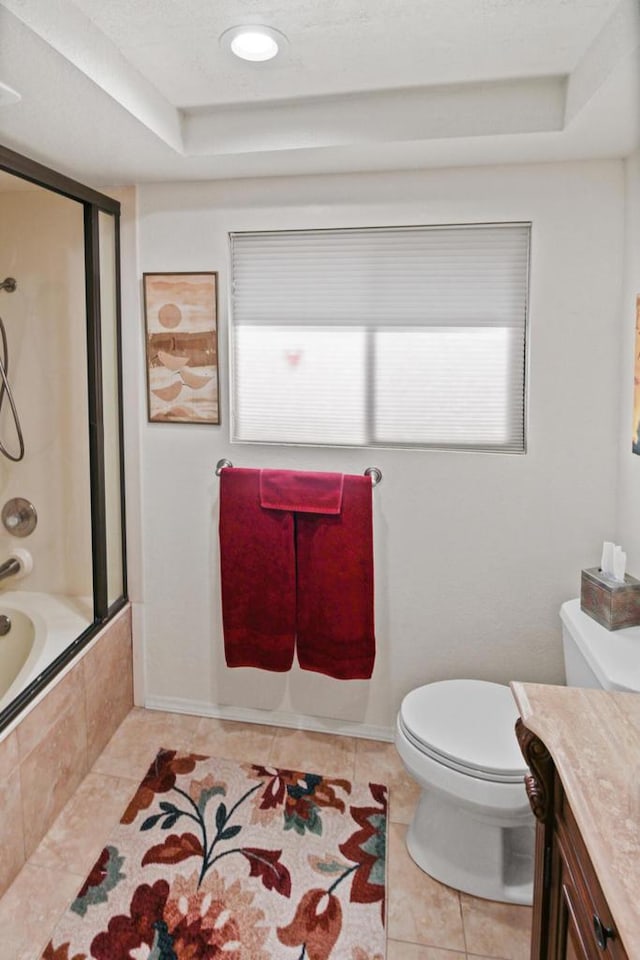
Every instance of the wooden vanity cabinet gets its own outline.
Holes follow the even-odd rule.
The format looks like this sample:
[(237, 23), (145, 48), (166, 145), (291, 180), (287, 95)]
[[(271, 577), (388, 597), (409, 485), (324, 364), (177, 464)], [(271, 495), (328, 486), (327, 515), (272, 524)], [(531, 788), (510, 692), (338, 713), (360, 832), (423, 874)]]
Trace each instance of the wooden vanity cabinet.
[(614, 921), (550, 754), (543, 742), (518, 719), (515, 732), (530, 773), (525, 779), (528, 795), (537, 823), (531, 960), (629, 960)]

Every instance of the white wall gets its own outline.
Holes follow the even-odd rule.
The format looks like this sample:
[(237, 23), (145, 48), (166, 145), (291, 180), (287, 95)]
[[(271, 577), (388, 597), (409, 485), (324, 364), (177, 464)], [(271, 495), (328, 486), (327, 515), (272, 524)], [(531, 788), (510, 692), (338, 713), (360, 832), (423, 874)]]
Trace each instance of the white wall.
[[(29, 550), (34, 558), (33, 572), (18, 584), (20, 589), (91, 597), (92, 587), (87, 382), (83, 205), (40, 188), (0, 191), (0, 280), (9, 275), (18, 279), (15, 293), (0, 292), (0, 311), (6, 326), (10, 358), (10, 380), (22, 426), (26, 450), (24, 460), (15, 464), (0, 456), (0, 509), (9, 498), (20, 496), (32, 501), (38, 513), (38, 527), (29, 538), (13, 538), (0, 525), (0, 563), (16, 545)], [(18, 447), (7, 398), (0, 419), (0, 440), (14, 453)], [(13, 581), (4, 581), (0, 589), (11, 588)]]
[(627, 567), (630, 574), (640, 579), (640, 456), (633, 454), (631, 449), (634, 369), (636, 296), (640, 295), (640, 151), (636, 153), (625, 162), (626, 188), (626, 214), (625, 237), (624, 278), (621, 306), (622, 338), (620, 436), (619, 510), (616, 539), (627, 552)]
[(120, 229), (121, 256), (120, 260), (122, 313), (122, 351), (125, 464), (125, 495), (127, 530), (126, 535), (128, 596), (132, 606), (132, 618), (134, 673), (134, 703), (143, 706), (145, 697), (144, 619), (143, 586), (145, 565), (142, 550), (141, 522), (142, 514), (142, 464), (141, 433), (146, 418), (145, 377), (143, 357), (144, 343), (144, 326), (141, 320), (141, 286), (138, 270), (139, 254), (138, 250), (137, 191), (135, 187), (120, 187), (107, 192), (121, 204)]
[[(615, 528), (618, 431), (619, 297), (623, 254), (624, 168), (618, 161), (567, 164), (249, 181), (147, 185), (139, 188), (139, 271), (219, 271), (222, 427), (143, 423), (140, 440), (142, 483), (141, 514), (147, 703), (206, 712), (247, 710), (252, 717), (318, 725), (372, 732), (390, 728), (402, 694), (419, 683), (455, 676), (552, 682), (562, 679), (558, 608), (562, 601), (578, 594), (580, 568), (598, 562), (601, 543)], [(412, 451), (281, 448), (229, 444), (226, 289), (228, 265), (227, 234), (230, 230), (484, 221), (532, 220), (528, 417), (527, 456)], [(224, 455), (238, 465), (360, 472), (371, 463), (381, 468), (385, 479), (375, 491), (377, 662), (372, 681), (340, 682), (296, 669), (285, 675), (225, 667), (221, 634), (217, 534), (218, 485), (213, 466)], [(126, 348), (137, 352), (137, 372), (129, 355), (128, 395), (135, 411), (140, 409), (145, 380), (142, 325), (133, 288), (125, 297)]]

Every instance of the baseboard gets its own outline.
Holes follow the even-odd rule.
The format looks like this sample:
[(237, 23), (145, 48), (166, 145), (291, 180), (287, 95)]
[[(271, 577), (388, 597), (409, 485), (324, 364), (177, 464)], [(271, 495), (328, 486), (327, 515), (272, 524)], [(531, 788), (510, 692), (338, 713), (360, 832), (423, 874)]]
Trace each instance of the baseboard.
[(394, 739), (393, 730), (388, 727), (329, 718), (321, 718), (314, 716), (231, 706), (169, 697), (147, 696), (144, 705), (147, 709), (252, 723), (282, 727), (390, 742)]

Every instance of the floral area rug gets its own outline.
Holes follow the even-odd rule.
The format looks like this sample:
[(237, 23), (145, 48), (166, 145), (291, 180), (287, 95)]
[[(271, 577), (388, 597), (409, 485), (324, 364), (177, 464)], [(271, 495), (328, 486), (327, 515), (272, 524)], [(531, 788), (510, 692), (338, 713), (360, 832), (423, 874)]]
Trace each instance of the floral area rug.
[(386, 787), (378, 784), (357, 785), (304, 772), (244, 764), (162, 749), (157, 756), (72, 905), (62, 919), (44, 953), (45, 960), (319, 960), (384, 960), (385, 950)]

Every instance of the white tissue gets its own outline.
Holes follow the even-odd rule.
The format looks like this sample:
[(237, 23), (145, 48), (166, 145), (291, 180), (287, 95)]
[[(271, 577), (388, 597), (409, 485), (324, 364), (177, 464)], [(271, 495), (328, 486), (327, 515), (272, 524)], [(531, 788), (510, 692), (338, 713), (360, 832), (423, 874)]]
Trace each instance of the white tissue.
[(615, 546), (613, 542), (604, 541), (603, 546), (600, 567), (601, 572), (612, 577), (613, 573), (613, 563)]
[(600, 568), (603, 575), (620, 582), (625, 582), (626, 556), (621, 547), (611, 542), (605, 541), (603, 545)]
[(615, 580), (622, 582), (625, 580), (626, 557), (626, 553), (623, 552), (620, 546), (616, 546), (614, 550), (613, 565), (613, 576)]

